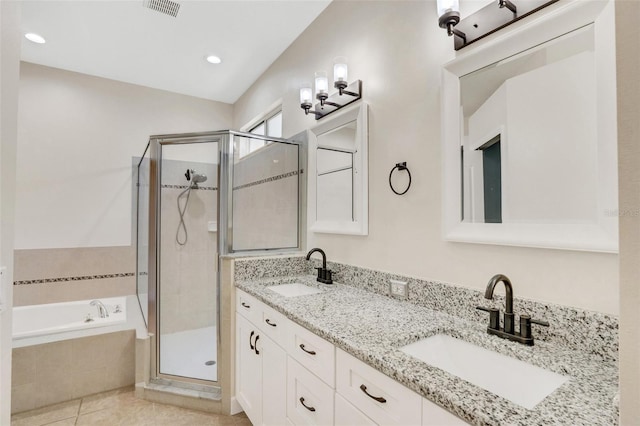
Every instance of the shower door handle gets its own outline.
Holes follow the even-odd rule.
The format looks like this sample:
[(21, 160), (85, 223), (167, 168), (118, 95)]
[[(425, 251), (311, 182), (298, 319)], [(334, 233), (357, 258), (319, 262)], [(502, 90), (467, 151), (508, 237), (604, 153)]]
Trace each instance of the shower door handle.
[[(252, 339), (255, 333), (255, 331), (253, 331), (250, 333), (249, 340), (250, 348), (251, 350), (255, 350), (254, 344), (252, 343)], [(257, 337), (256, 340), (257, 342)]]

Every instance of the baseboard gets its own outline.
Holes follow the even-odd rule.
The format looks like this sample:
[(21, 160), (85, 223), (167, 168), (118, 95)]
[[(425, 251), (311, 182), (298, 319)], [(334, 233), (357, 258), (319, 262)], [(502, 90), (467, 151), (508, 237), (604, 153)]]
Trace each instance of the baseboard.
[(237, 414), (244, 411), (242, 407), (237, 400), (235, 396), (234, 395), (231, 399), (230, 408), (230, 414), (233, 415)]

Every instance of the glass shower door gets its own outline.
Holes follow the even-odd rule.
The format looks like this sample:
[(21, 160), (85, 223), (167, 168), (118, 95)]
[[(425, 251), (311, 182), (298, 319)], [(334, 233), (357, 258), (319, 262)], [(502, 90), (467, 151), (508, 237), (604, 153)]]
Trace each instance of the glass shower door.
[(159, 374), (216, 382), (217, 378), (217, 238), (218, 142), (181, 143), (165, 143), (161, 144), (159, 219), (158, 314)]

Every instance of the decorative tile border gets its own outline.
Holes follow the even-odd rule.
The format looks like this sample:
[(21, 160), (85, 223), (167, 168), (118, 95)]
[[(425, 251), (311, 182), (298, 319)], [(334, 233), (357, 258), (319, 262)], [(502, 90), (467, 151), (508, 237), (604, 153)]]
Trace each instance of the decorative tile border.
[[(409, 293), (407, 301), (413, 304), (449, 314), (465, 320), (480, 323), (488, 323), (487, 313), (477, 311), (476, 306), (496, 307), (504, 311), (504, 296), (495, 295), (494, 300), (486, 300), (482, 291), (440, 282), (432, 281), (390, 273), (334, 262), (327, 262), (327, 267), (332, 270), (334, 281), (389, 297), (388, 291), (389, 279), (408, 281)], [(535, 331), (537, 338), (573, 349), (595, 354), (606, 360), (618, 360), (618, 334), (619, 320), (615, 316), (576, 308), (514, 297), (514, 310), (516, 315), (529, 314), (534, 318), (549, 321), (551, 327), (536, 327)], [(304, 255), (285, 257), (235, 259), (234, 280), (251, 280), (276, 277), (315, 274), (314, 268), (321, 266), (321, 261), (315, 258), (307, 262)]]
[[(290, 177), (299, 175), (298, 169), (293, 171), (274, 176), (256, 181), (234, 187), (233, 190), (238, 190), (258, 185)], [(299, 173), (301, 174), (304, 172), (302, 168)]]
[[(188, 189), (190, 185), (178, 185), (164, 184), (160, 186), (163, 189)], [(191, 189), (196, 190), (204, 190), (215, 191), (219, 189), (217, 187), (205, 186), (196, 186)]]
[(129, 272), (127, 273), (104, 274), (96, 275), (80, 276), (70, 277), (48, 278), (29, 280), (14, 281), (13, 285), (28, 285), (35, 284), (54, 283), (74, 281), (94, 280), (99, 279), (119, 278), (132, 277), (136, 276), (134, 272)]

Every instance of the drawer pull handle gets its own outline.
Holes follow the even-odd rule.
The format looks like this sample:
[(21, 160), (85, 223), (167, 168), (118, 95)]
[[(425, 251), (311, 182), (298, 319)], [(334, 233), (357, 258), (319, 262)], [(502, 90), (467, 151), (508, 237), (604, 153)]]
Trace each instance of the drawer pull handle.
[(304, 401), (304, 398), (302, 397), (300, 397), (299, 401), (306, 409), (312, 412), (314, 412), (317, 410), (313, 407), (307, 406)]
[(260, 354), (259, 350), (257, 348), (257, 343), (260, 336), (258, 335), (256, 335), (256, 338), (254, 342), (255, 348), (255, 354), (258, 355)]
[(367, 388), (363, 383), (362, 385), (361, 383), (360, 388), (366, 395), (380, 403), (386, 403), (386, 399), (382, 397), (377, 397), (372, 395), (367, 392)]
[(312, 350), (308, 350), (306, 349), (304, 344), (300, 344), (299, 347), (305, 352), (311, 355), (316, 355), (316, 352)]
[(245, 303), (246, 302), (241, 302), (241, 306), (243, 306), (245, 308), (249, 309), (250, 307), (251, 306)]
[(252, 342), (252, 339), (255, 333), (255, 331), (252, 331), (250, 334), (249, 341), (250, 345), (250, 349), (255, 350), (255, 348)]
[(278, 325), (276, 324), (271, 322), (270, 319), (267, 318), (265, 321), (267, 324), (273, 327), (275, 327)]

